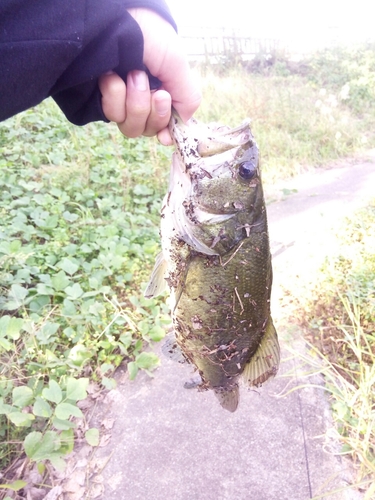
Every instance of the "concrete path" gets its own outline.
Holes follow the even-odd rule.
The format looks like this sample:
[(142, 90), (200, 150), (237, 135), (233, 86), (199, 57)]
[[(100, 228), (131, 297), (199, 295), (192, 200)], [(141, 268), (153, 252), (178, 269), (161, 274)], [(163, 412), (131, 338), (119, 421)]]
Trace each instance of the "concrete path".
[[(152, 379), (141, 373), (132, 383), (121, 369), (118, 374), (118, 388), (110, 392), (98, 407), (94, 419), (98, 426), (103, 422), (111, 428), (109, 445), (97, 449), (96, 457), (106, 464), (101, 474), (103, 494), (96, 498), (123, 500), (304, 500), (315, 498), (354, 500), (361, 497), (354, 489), (333, 493), (351, 483), (350, 465), (335, 454), (340, 448), (336, 440), (330, 437), (332, 426), (328, 402), (323, 390), (311, 388), (298, 389), (281, 398), (280, 394), (300, 384), (297, 363), (286, 349), (290, 345), (303, 351), (302, 339), (293, 339), (282, 323), (283, 289), (292, 285), (294, 280), (308, 281), (326, 255), (335, 250), (332, 229), (370, 197), (375, 197), (375, 163), (368, 162), (359, 165), (316, 171), (284, 184), (280, 188), (292, 192), (268, 206), (274, 265), (273, 314), (280, 336), (283, 353), (283, 360), (279, 375), (258, 391), (242, 389), (239, 409), (233, 414), (223, 410), (212, 393), (184, 389), (183, 384), (191, 375), (191, 368), (177, 364), (161, 356), (162, 364)], [(323, 384), (322, 379), (314, 377), (313, 383)]]

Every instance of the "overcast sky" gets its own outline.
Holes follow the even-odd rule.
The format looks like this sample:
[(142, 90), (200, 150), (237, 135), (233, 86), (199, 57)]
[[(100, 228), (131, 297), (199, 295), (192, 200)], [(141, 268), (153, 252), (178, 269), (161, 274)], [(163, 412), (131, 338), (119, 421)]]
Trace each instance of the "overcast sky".
[(206, 27), (217, 26), (226, 26), (238, 30), (245, 31), (248, 36), (271, 38), (300, 40), (301, 43), (313, 44), (325, 37), (335, 37), (344, 38), (349, 42), (371, 37), (375, 39), (375, 0), (315, 0), (308, 2), (304, 0), (228, 0), (224, 2), (217, 0), (167, 0), (177, 23), (183, 34), (186, 26)]

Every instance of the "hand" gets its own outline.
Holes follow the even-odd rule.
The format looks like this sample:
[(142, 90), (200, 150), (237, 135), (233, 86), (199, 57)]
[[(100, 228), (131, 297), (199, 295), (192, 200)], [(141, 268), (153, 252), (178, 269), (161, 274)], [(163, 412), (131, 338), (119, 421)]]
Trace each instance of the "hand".
[(192, 77), (188, 63), (180, 44), (180, 40), (171, 25), (157, 14), (150, 10), (144, 9), (128, 9), (130, 13), (138, 23), (142, 31), (144, 39), (144, 63), (151, 73), (162, 82), (162, 88), (150, 93), (148, 78), (145, 72), (139, 71), (129, 72), (126, 84), (117, 74), (113, 73), (102, 75), (99, 80), (99, 85), (102, 95), (102, 105), (104, 114), (108, 119), (116, 122), (121, 132), (128, 137), (136, 137), (140, 135), (145, 135), (149, 136), (157, 134), (159, 141), (163, 144), (168, 145), (172, 143), (167, 126), (170, 118), (172, 104), (184, 121), (188, 120), (199, 106), (201, 98), (199, 90)]
[[(164, 90), (150, 91), (148, 77), (146, 72), (136, 70), (129, 73), (126, 84), (119, 75), (113, 72), (103, 75), (99, 78), (99, 87), (102, 94), (102, 105), (103, 111), (107, 119), (116, 122), (120, 130), (125, 136), (133, 138), (140, 136), (140, 135), (151, 136), (155, 135), (167, 127), (170, 118), (171, 110), (171, 97), (169, 93)], [(172, 144), (169, 134), (164, 135), (160, 132), (161, 136), (160, 142), (166, 145)]]

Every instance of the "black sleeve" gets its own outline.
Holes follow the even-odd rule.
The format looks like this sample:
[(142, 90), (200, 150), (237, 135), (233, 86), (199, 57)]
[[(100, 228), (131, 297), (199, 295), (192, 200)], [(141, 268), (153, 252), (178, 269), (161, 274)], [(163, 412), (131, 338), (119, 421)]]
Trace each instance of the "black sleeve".
[(106, 120), (101, 107), (101, 96), (98, 86), (98, 76), (110, 70), (115, 70), (125, 81), (128, 71), (135, 69), (145, 69), (143, 63), (143, 37), (139, 26), (125, 9), (132, 7), (144, 7), (154, 10), (165, 18), (176, 28), (167, 6), (162, 0), (0, 0), (0, 121), (39, 103), (47, 97), (52, 96), (70, 121), (78, 125), (82, 125), (95, 120)]

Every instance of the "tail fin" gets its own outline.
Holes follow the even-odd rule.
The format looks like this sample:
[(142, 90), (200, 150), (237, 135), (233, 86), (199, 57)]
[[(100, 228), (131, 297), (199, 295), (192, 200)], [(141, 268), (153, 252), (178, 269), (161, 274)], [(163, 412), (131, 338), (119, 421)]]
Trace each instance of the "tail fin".
[(270, 317), (267, 324), (265, 334), (255, 354), (246, 365), (243, 371), (242, 376), (245, 383), (251, 386), (260, 386), (271, 377), (275, 376), (278, 370), (280, 361), (280, 349), (276, 332), (271, 317)]
[(239, 400), (239, 388), (237, 384), (229, 390), (214, 390), (215, 394), (223, 408), (231, 412), (235, 412), (238, 406)]

